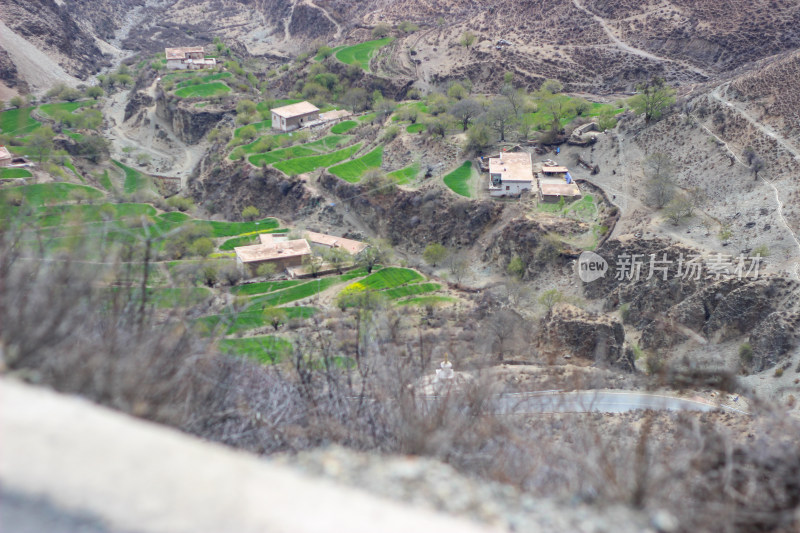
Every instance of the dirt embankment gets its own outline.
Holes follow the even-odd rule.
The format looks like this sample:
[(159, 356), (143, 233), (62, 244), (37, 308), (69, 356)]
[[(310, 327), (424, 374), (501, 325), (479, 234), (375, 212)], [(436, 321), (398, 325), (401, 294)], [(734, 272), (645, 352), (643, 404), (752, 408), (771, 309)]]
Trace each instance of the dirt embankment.
[(222, 215), (225, 220), (240, 220), (242, 208), (252, 205), (256, 207), (263, 213), (289, 221), (307, 218), (324, 202), (322, 198), (313, 194), (300, 179), (287, 177), (275, 169), (256, 169), (242, 163), (235, 165), (216, 163), (214, 157), (215, 150), (210, 150), (210, 155), (202, 160), (197, 173), (188, 183), (190, 193), (196, 200), (213, 213)]
[(428, 187), (415, 191), (398, 190), (393, 194), (385, 195), (369, 191), (366, 186), (349, 184), (326, 172), (321, 178), (321, 186), (347, 206), (351, 212), (376, 233), (386, 238), (394, 245), (400, 245), (411, 251), (419, 252), (428, 244), (434, 242), (456, 247), (472, 245), (494, 224), (499, 220), (504, 206), (487, 200), (478, 201), (456, 198), (437, 187)]

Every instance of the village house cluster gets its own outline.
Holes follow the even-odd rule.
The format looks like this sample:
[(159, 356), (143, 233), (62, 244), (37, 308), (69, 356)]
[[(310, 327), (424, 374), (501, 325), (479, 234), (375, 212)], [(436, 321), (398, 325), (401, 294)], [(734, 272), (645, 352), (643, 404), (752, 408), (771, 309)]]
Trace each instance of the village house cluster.
[(196, 70), (216, 67), (216, 58), (206, 58), (204, 48), (201, 46), (191, 47), (165, 48), (165, 52), (168, 70)]
[[(283, 234), (259, 234), (260, 244), (244, 246), (234, 248), (237, 264), (242, 272), (250, 277), (256, 276), (261, 265), (270, 264), (275, 265), (275, 272), (284, 272), (291, 278), (303, 277), (308, 275), (304, 266), (305, 262), (313, 253), (313, 249), (324, 251), (333, 248), (340, 248), (349, 253), (354, 259), (369, 246), (365, 242), (309, 231), (304, 233), (303, 238), (290, 240)], [(324, 266), (319, 273), (324, 273)]]
[(567, 167), (561, 166), (551, 160), (533, 163), (530, 154), (525, 152), (503, 152), (497, 156), (488, 158), (489, 185), (488, 189), (491, 197), (517, 196), (526, 190), (537, 195), (540, 201), (546, 202), (571, 201), (581, 197), (580, 189), (571, 176)]

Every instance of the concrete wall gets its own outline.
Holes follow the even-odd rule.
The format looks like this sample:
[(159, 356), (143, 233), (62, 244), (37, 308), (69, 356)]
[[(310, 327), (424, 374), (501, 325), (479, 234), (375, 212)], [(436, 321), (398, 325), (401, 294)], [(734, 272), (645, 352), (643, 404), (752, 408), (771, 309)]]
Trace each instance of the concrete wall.
[(292, 131), (300, 128), (311, 121), (319, 120), (319, 111), (296, 117), (285, 119), (273, 113), (272, 116), (272, 125), (273, 129), (278, 129), (284, 131)]
[(524, 191), (532, 189), (532, 184), (529, 182), (513, 182), (505, 181), (501, 183), (501, 190), (490, 190), (490, 196), (496, 197), (518, 195)]
[[(0, 483), (3, 493), (14, 494), (17, 500), (32, 502), (21, 511), (32, 519), (45, 513), (59, 513), (64, 517), (89, 517), (104, 525), (103, 532), (176, 533), (325, 533), (334, 532), (363, 533), (406, 533), (410, 532), (471, 533), (502, 531), (388, 500), (326, 480), (304, 476), (294, 470), (272, 464), (262, 458), (203, 441), (177, 431), (115, 412), (75, 397), (0, 378), (0, 433), (3, 442), (0, 457)], [(1, 531), (23, 531), (3, 515), (0, 522)], [(78, 530), (50, 525), (46, 531), (72, 532)]]

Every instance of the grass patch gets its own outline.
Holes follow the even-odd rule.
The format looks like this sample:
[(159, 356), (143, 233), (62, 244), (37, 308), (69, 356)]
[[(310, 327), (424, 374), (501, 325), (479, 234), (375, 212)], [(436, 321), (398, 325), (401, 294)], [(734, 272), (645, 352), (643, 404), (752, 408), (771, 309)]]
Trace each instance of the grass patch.
[(409, 133), (417, 133), (421, 132), (425, 129), (425, 125), (421, 123), (414, 123), (406, 127), (406, 131)]
[(377, 117), (376, 113), (368, 113), (368, 114), (361, 116), (358, 120), (363, 123), (372, 121)]
[(419, 172), (419, 165), (420, 164), (416, 163), (409, 166), (399, 170), (394, 171), (389, 173), (388, 176), (394, 179), (397, 183), (401, 185), (409, 183), (414, 180)]
[(383, 151), (383, 146), (378, 146), (373, 150), (360, 158), (332, 167), (328, 170), (333, 174), (351, 183), (355, 183), (360, 181), (361, 177), (367, 170), (380, 167), (382, 163)]
[(219, 82), (212, 82), (209, 83), (184, 87), (175, 91), (175, 95), (181, 98), (192, 98), (196, 97), (203, 98), (207, 98), (228, 93), (232, 90), (225, 83)]
[(62, 129), (63, 133), (74, 140), (79, 141), (83, 139), (83, 135), (70, 130), (66, 128)]
[(102, 187), (104, 187), (108, 191), (113, 191), (114, 188), (110, 178), (107, 168), (103, 173), (103, 174), (98, 177), (98, 181)]
[(274, 164), (274, 168), (292, 176), (312, 171), (319, 168), (329, 167), (346, 159), (353, 156), (361, 148), (361, 143), (328, 154), (322, 155), (303, 157), (291, 159)]
[(232, 74), (228, 72), (222, 72), (218, 73), (210, 74), (185, 80), (177, 83), (176, 88), (178, 89), (194, 85), (198, 85), (222, 79), (231, 78)]
[[(205, 331), (209, 332), (223, 325), (227, 325), (224, 334), (229, 335), (242, 331), (245, 331), (267, 326), (269, 325), (262, 312), (249, 312), (251, 313), (228, 314), (214, 315), (203, 317), (198, 321), (203, 325)], [(313, 307), (307, 307), (300, 306), (283, 308), (286, 313), (287, 319), (306, 319), (311, 317), (319, 310)]]
[(444, 183), (457, 194), (466, 197), (471, 197), (469, 182), (472, 175), (472, 165), (470, 161), (466, 161), (457, 169), (444, 177)]
[(254, 359), (266, 364), (276, 363), (291, 353), (293, 349), (292, 343), (286, 339), (274, 336), (258, 336), (238, 339), (225, 339), (221, 340), (219, 346), (221, 351), (228, 354), (247, 357)]
[(372, 273), (361, 281), (348, 285), (347, 289), (354, 290), (378, 290), (389, 289), (413, 282), (423, 281), (426, 279), (419, 273), (410, 269), (398, 267), (388, 267), (376, 272)]
[(347, 120), (349, 121), (344, 121), (339, 123), (335, 125), (331, 128), (331, 133), (336, 134), (342, 134), (346, 133), (359, 125), (357, 122), (352, 120)]
[(26, 108), (12, 109), (0, 113), (0, 131), (6, 135), (23, 136), (32, 132), (43, 124), (30, 117), (31, 113), (35, 107), (28, 107)]
[(279, 222), (273, 218), (266, 218), (258, 221), (248, 222), (232, 222), (210, 221), (197, 221), (201, 223), (208, 223), (212, 229), (212, 236), (216, 238), (223, 237), (229, 237), (241, 235), (247, 233), (257, 233), (264, 230), (272, 230), (278, 228)]
[(260, 231), (254, 234), (241, 236), (227, 240), (218, 247), (222, 251), (232, 251), (235, 247), (244, 246), (260, 242), (259, 234), (276, 233), (286, 233), (290, 231), (287, 227), (283, 229), (279, 229)]
[(173, 211), (175, 212), (170, 212), (159, 215), (160, 218), (165, 221), (179, 223), (187, 221), (191, 218), (188, 214), (177, 211)]
[(53, 103), (40, 105), (38, 110), (49, 117), (52, 117), (57, 111), (62, 110), (68, 111), (69, 113), (73, 113), (77, 110), (82, 108), (91, 106), (95, 104), (96, 100), (95, 99), (81, 101), (71, 102)]
[(84, 191), (88, 198), (93, 199), (99, 199), (103, 197), (103, 193), (99, 190), (92, 187), (67, 183), (46, 183), (42, 184), (34, 184), (0, 190), (0, 200), (7, 202), (6, 197), (10, 194), (21, 194), (24, 200), (29, 204), (36, 207), (51, 204), (65, 203), (70, 199), (70, 195), (73, 191), (80, 190)]
[(8, 179), (23, 178), (32, 177), (32, 175), (27, 169), (21, 168), (0, 168), (0, 179)]
[(146, 186), (147, 181), (142, 173), (125, 165), (118, 161), (112, 159), (112, 163), (124, 171), (125, 177), (123, 188), (124, 192), (130, 194), (142, 189)]
[(231, 292), (238, 295), (251, 295), (262, 294), (285, 289), (305, 282), (301, 280), (283, 280), (279, 281), (275, 281), (252, 283), (237, 286), (232, 288)]
[(187, 288), (147, 288), (148, 300), (157, 307), (162, 309), (193, 306), (203, 302), (212, 296), (211, 290), (204, 287), (191, 287)]
[[(346, 136), (331, 135), (312, 142), (280, 149), (276, 149), (262, 154), (255, 155), (250, 157), (249, 161), (256, 166), (260, 166), (264, 164), (271, 164), (301, 157), (307, 157), (327, 153), (347, 143), (352, 137)], [(247, 151), (247, 146), (252, 146), (249, 145), (241, 147)]]
[(394, 288), (383, 291), (387, 298), (394, 300), (431, 292), (435, 292), (441, 289), (441, 285), (437, 283), (418, 283)]
[(358, 64), (364, 71), (369, 71), (369, 64), (370, 60), (376, 51), (390, 43), (394, 39), (391, 37), (387, 37), (382, 39), (364, 42), (356, 45), (343, 48), (335, 53), (335, 57), (340, 61), (346, 64)]
[(239, 139), (242, 130), (246, 127), (250, 125), (254, 126), (257, 132), (268, 130), (270, 130), (272, 126), (271, 119), (267, 119), (262, 121), (239, 127), (234, 130), (234, 136)]
[(260, 310), (266, 307), (282, 305), (306, 298), (322, 292), (335, 285), (349, 281), (356, 278), (364, 276), (367, 272), (362, 268), (358, 268), (350, 271), (345, 274), (337, 276), (331, 276), (314, 279), (284, 289), (271, 292), (263, 296), (259, 296), (252, 299), (252, 303), (247, 307), (246, 312), (252, 312)]

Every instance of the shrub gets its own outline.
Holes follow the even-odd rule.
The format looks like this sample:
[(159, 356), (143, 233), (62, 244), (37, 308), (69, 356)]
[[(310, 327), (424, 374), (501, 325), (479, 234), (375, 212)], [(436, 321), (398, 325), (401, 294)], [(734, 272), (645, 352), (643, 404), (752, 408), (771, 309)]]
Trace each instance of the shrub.
[(372, 32), (372, 36), (377, 39), (383, 38), (389, 35), (391, 31), (391, 27), (387, 24), (383, 23), (380, 23), (373, 28)]
[(507, 270), (509, 274), (522, 278), (524, 275), (526, 270), (526, 266), (521, 258), (516, 254), (509, 262), (507, 266)]
[(739, 356), (740, 360), (743, 365), (748, 366), (752, 363), (754, 356), (754, 352), (750, 343), (745, 342), (739, 348)]
[(259, 209), (254, 206), (250, 205), (250, 206), (245, 207), (242, 211), (241, 215), (244, 220), (249, 221), (256, 220), (260, 215)]

